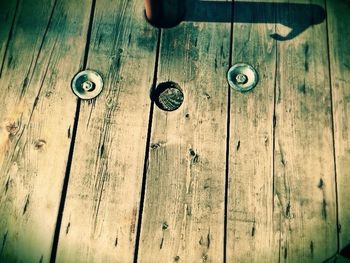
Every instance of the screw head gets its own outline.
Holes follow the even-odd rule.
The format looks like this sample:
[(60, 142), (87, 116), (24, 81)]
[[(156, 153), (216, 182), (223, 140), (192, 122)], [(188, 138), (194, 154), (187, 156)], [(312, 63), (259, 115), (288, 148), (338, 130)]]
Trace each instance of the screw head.
[(245, 84), (248, 80), (247, 76), (243, 74), (239, 73), (240, 74), (237, 74), (236, 78), (236, 82), (239, 84)]
[(103, 86), (103, 82), (102, 78), (96, 71), (90, 70), (85, 70), (76, 74), (73, 79), (71, 85), (72, 90), (75, 95), (80, 98), (85, 100), (92, 99), (96, 97), (102, 92)]
[(251, 90), (257, 85), (258, 79), (258, 75), (256, 71), (251, 65), (243, 63), (240, 63), (233, 65), (229, 70), (227, 74), (227, 79), (230, 86), (234, 89), (241, 92), (246, 92)]
[(83, 84), (82, 82), (82, 87), (85, 91), (90, 92), (94, 90), (95, 88), (95, 84), (89, 80), (85, 81)]

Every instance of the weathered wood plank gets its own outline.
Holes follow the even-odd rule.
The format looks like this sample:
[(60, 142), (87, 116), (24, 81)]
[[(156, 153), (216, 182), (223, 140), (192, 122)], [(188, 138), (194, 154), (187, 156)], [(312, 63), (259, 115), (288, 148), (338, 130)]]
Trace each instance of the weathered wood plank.
[(16, 18), (8, 45), (0, 82), (1, 91), (0, 96), (0, 198), (0, 233), (1, 237), (0, 262), (49, 262), (58, 209), (71, 139), (68, 132), (74, 121), (76, 106), (76, 98), (72, 94), (70, 88), (71, 78), (79, 68), (83, 56), (89, 13), (88, 3), (83, 6), (77, 1), (49, 1), (33, 0), (29, 1), (20, 1)]
[(4, 59), (6, 55), (6, 50), (8, 50), (8, 46), (10, 41), (12, 37), (13, 27), (15, 20), (18, 8), (18, 1), (1, 1), (0, 4), (1, 7), (0, 12), (0, 25), (1, 23), (0, 32), (0, 78), (2, 75), (2, 69), (4, 65)]
[[(171, 112), (165, 112), (156, 107), (154, 113), (154, 121), (152, 129), (150, 152), (139, 252), (138, 258), (139, 262), (221, 262), (223, 258), (224, 228), (224, 203), (226, 146), (228, 86), (225, 75), (228, 68), (230, 45), (230, 23), (218, 24), (202, 22), (196, 23), (189, 23), (185, 22), (175, 28), (163, 31), (162, 36), (158, 78), (158, 83), (170, 80), (177, 82), (182, 88), (184, 92), (184, 103), (178, 110)], [(231, 13), (231, 2), (227, 1), (227, 10)], [(209, 17), (214, 9), (206, 9), (206, 13)], [(190, 2), (191, 8), (197, 9), (195, 3)]]
[[(335, 197), (335, 176), (333, 150), (330, 85), (327, 49), (327, 38), (326, 22), (310, 27), (304, 32), (292, 40), (277, 43), (277, 70), (276, 74), (277, 82), (276, 88), (275, 123), (274, 193), (275, 231), (280, 233), (280, 237), (276, 236), (279, 243), (279, 260), (286, 262), (322, 262), (334, 254), (337, 249), (336, 214)], [(279, 9), (277, 13), (277, 19), (283, 18), (291, 22), (299, 11), (291, 7), (284, 10)], [(324, 7), (324, 1), (309, 1), (315, 4)], [(307, 18), (311, 21), (320, 14), (313, 13)]]
[(230, 118), (230, 147), (229, 170), (227, 214), (227, 262), (277, 262), (278, 248), (274, 240), (273, 225), (273, 178), (272, 174), (273, 168), (273, 129), (274, 95), (276, 52), (276, 41), (269, 36), (275, 32), (275, 24), (262, 24), (250, 23), (250, 21), (261, 21), (274, 19), (275, 15), (275, 9), (263, 10), (259, 7), (259, 0), (253, 9), (244, 7), (244, 2), (234, 3), (234, 21), (237, 16), (245, 19), (247, 23), (234, 23), (233, 31), (232, 64), (243, 62), (250, 64), (258, 70), (259, 82), (255, 89), (247, 93), (242, 93), (232, 90)]
[(133, 258), (141, 188), (150, 104), (149, 91), (153, 80), (158, 30), (152, 27), (144, 20), (143, 5), (137, 0), (104, 0), (96, 2), (87, 67), (96, 70), (102, 74), (105, 84), (104, 92), (94, 101), (82, 102), (68, 191), (64, 210), (57, 254), (57, 262), (131, 262)]
[(350, 111), (350, 90), (349, 86), (350, 80), (350, 51), (349, 47), (350, 37), (350, 1), (339, 1), (327, 1), (328, 27), (331, 74), (333, 97), (333, 103), (335, 142), (335, 149), (337, 172), (339, 216), (340, 240), (340, 249), (350, 244), (350, 206), (349, 202), (350, 198)]

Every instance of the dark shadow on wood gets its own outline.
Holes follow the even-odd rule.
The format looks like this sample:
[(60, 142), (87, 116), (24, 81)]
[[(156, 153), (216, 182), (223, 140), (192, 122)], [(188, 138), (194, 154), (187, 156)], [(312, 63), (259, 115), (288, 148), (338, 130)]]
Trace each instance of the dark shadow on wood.
[(340, 255), (342, 256), (350, 259), (350, 244), (349, 244), (346, 246), (340, 251)]
[[(185, 17), (184, 21), (197, 22), (205, 22), (228, 23), (232, 21), (238, 23), (278, 23), (291, 28), (291, 32), (284, 36), (275, 33), (270, 36), (276, 40), (283, 41), (293, 39), (311, 26), (322, 23), (325, 19), (326, 15), (325, 9), (319, 5), (311, 4), (281, 3), (251, 2), (232, 2), (224, 2), (188, 0)], [(234, 15), (232, 16), (232, 10), (234, 10)]]
[(328, 263), (341, 262), (345, 263), (346, 262), (350, 262), (350, 244), (348, 244), (338, 253), (337, 253), (330, 258), (326, 259), (328, 260), (323, 261), (323, 263)]

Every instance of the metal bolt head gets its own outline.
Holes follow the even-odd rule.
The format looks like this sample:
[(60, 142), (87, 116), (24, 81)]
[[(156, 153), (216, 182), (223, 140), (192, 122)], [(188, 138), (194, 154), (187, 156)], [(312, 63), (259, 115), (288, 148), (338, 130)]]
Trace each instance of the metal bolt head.
[(82, 87), (85, 91), (90, 92), (94, 90), (95, 88), (95, 84), (89, 80), (85, 81), (83, 84), (82, 82)]
[(247, 76), (243, 74), (239, 73), (241, 74), (237, 74), (236, 78), (236, 82), (239, 84), (245, 84), (248, 80)]
[(76, 74), (73, 79), (71, 85), (73, 93), (78, 97), (85, 100), (92, 99), (96, 97), (102, 92), (103, 86), (103, 81), (101, 76), (96, 72), (92, 70), (85, 70)]
[(257, 85), (258, 81), (258, 75), (256, 71), (251, 65), (243, 63), (240, 63), (233, 65), (229, 70), (227, 74), (227, 79), (230, 86), (234, 89), (241, 92), (246, 92), (251, 90)]

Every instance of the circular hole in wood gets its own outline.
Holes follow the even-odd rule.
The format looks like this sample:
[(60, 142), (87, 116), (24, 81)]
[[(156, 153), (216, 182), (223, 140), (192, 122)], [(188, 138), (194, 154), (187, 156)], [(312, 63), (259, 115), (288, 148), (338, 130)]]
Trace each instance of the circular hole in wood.
[(176, 83), (171, 81), (167, 81), (169, 82), (165, 82), (158, 84), (158, 85), (151, 93), (151, 98), (159, 108), (165, 111), (173, 111), (178, 109), (182, 104), (184, 99), (184, 95), (182, 90), (180, 86)]

